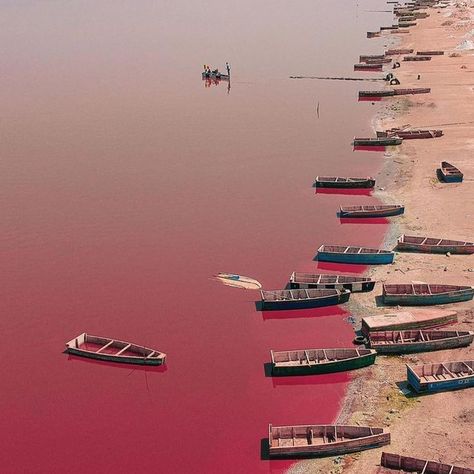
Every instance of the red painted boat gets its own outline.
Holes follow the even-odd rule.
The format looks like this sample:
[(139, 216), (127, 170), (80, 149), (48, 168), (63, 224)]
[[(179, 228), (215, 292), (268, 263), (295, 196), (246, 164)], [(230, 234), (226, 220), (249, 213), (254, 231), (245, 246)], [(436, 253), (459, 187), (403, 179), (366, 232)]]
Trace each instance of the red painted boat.
[(397, 246), (397, 250), (411, 251), (429, 253), (440, 253), (444, 254), (448, 253), (455, 254), (474, 254), (474, 242), (459, 241), (421, 236), (409, 236), (404, 234), (398, 239)]
[(387, 468), (405, 472), (411, 472), (427, 474), (474, 474), (474, 469), (466, 468), (440, 462), (421, 459), (383, 452), (381, 456), (381, 466)]

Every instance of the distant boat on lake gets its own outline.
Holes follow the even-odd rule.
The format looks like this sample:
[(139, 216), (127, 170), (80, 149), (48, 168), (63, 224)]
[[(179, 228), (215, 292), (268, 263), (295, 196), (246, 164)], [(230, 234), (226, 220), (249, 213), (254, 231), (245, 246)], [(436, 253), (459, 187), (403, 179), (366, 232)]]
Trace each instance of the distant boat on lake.
[(269, 453), (270, 457), (319, 456), (334, 456), (383, 446), (390, 443), (390, 433), (382, 428), (363, 426), (335, 425), (307, 425), (285, 426), (274, 426), (269, 424)]
[(470, 286), (449, 285), (437, 284), (383, 284), (383, 303), (391, 305), (407, 305), (409, 306), (446, 304), (472, 300), (474, 294), (474, 288)]
[(103, 361), (125, 363), (143, 365), (161, 365), (165, 363), (167, 355), (159, 351), (141, 346), (131, 343), (114, 339), (83, 333), (67, 343), (66, 344), (66, 352), (75, 355)]
[(393, 262), (394, 256), (394, 252), (392, 251), (362, 247), (329, 245), (321, 245), (319, 249), (318, 248), (317, 259), (321, 261), (343, 263), (363, 264), (367, 265), (374, 264), (388, 264)]

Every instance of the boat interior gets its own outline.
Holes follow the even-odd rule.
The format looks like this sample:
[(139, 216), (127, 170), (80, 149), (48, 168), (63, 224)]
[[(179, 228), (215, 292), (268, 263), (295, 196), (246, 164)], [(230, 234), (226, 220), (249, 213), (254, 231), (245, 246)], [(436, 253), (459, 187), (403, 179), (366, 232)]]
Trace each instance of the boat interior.
[(446, 293), (456, 291), (460, 291), (472, 288), (468, 286), (446, 285), (418, 284), (397, 284), (395, 285), (384, 285), (384, 294), (389, 295), (430, 295)]
[(376, 344), (394, 344), (417, 343), (427, 342), (462, 336), (471, 334), (467, 331), (440, 331), (434, 330), (430, 331), (414, 330), (408, 330), (404, 331), (382, 331), (372, 332), (370, 335), (370, 342)]
[(473, 474), (474, 470), (467, 468), (458, 467), (453, 465), (441, 463), (436, 461), (432, 461), (397, 455), (383, 452), (381, 459), (381, 466), (403, 472), (413, 472), (421, 474)]
[(339, 246), (323, 245), (319, 251), (326, 252), (334, 253), (357, 254), (371, 254), (388, 253), (392, 253), (389, 251), (377, 249), (365, 248), (348, 246), (348, 247), (343, 246)]
[(422, 245), (432, 245), (436, 246), (441, 245), (463, 246), (470, 245), (474, 245), (474, 243), (470, 242), (459, 241), (453, 240), (425, 237), (407, 236), (405, 235), (400, 238), (400, 242)]
[(319, 274), (314, 274), (299, 272), (293, 272), (289, 280), (296, 283), (308, 283), (321, 284), (352, 283), (356, 282), (360, 283), (373, 281), (368, 277), (349, 276), (341, 275)]
[(266, 301), (300, 300), (326, 297), (337, 296), (340, 292), (340, 290), (332, 289), (294, 289), (292, 290), (265, 290), (261, 291), (262, 299)]
[(325, 363), (356, 358), (374, 353), (374, 351), (369, 349), (345, 348), (335, 348), (331, 349), (314, 349), (285, 351), (272, 351), (272, 361), (275, 365), (292, 366), (309, 365)]
[(462, 361), (439, 363), (410, 367), (411, 370), (419, 377), (422, 382), (431, 382), (447, 380), (465, 377), (474, 375), (474, 361)]
[(297, 446), (320, 445), (337, 442), (340, 442), (382, 434), (383, 428), (360, 427), (354, 426), (332, 425), (310, 425), (308, 426), (294, 426), (276, 427), (270, 426), (269, 433), (269, 441), (270, 447), (288, 447)]

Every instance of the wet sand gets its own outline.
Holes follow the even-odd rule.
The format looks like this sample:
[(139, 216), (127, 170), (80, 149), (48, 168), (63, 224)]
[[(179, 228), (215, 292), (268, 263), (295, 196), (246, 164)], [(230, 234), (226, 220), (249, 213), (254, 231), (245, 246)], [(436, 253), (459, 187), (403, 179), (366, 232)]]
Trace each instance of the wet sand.
[[(474, 147), (474, 50), (455, 49), (465, 40), (474, 40), (470, 33), (474, 27), (474, 2), (469, 1), (468, 6), (450, 6), (445, 9), (428, 9), (430, 17), (421, 21), (405, 35), (400, 35), (400, 41), (389, 46), (419, 50), (445, 50), (444, 56), (434, 56), (431, 61), (421, 63), (400, 61), (401, 67), (395, 71), (402, 88), (417, 87), (431, 87), (431, 93), (384, 100), (374, 122), (374, 129), (381, 130), (410, 124), (414, 128), (442, 129), (445, 133), (441, 138), (405, 141), (401, 146), (385, 154), (384, 168), (377, 177), (377, 196), (385, 202), (405, 204), (405, 215), (393, 220), (385, 241), (385, 248), (394, 248), (398, 237), (402, 234), (437, 237), (472, 241), (474, 234), (474, 163), (472, 159)], [(383, 450), (409, 456), (436, 460), (472, 468), (474, 464), (474, 452), (471, 434), (474, 426), (473, 392), (469, 389), (410, 398), (403, 395), (399, 388), (406, 379), (406, 364), (468, 359), (474, 358), (474, 347), (397, 357), (379, 357), (375, 365), (352, 374), (352, 382), (338, 421), (342, 423), (368, 424), (389, 427), (392, 435), (391, 445), (383, 449), (371, 450), (341, 458), (302, 462), (290, 471), (295, 474), (312, 473), (347, 473), (351, 474), (392, 472), (380, 467), (380, 455)], [(360, 327), (359, 319), (365, 315), (396, 311), (397, 307), (385, 308), (378, 306), (374, 297), (382, 293), (381, 283), (421, 282), (474, 285), (474, 256), (397, 253), (394, 265), (371, 269), (370, 274), (380, 281), (373, 292), (359, 295), (351, 301), (352, 314), (357, 318), (356, 328)], [(460, 184), (445, 184), (438, 181), (436, 171), (443, 159), (452, 162), (464, 172), (464, 181)], [(458, 310), (458, 324), (452, 328), (473, 330), (474, 314), (472, 301), (446, 306)]]

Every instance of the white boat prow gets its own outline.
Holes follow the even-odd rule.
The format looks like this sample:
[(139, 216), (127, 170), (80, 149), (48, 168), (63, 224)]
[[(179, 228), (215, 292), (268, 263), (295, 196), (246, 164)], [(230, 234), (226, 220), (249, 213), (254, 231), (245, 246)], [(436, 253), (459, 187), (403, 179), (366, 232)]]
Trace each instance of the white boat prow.
[(258, 289), (262, 288), (261, 283), (255, 279), (245, 276), (236, 274), (228, 273), (219, 273), (214, 277), (219, 281), (225, 285), (235, 287), (246, 289)]

